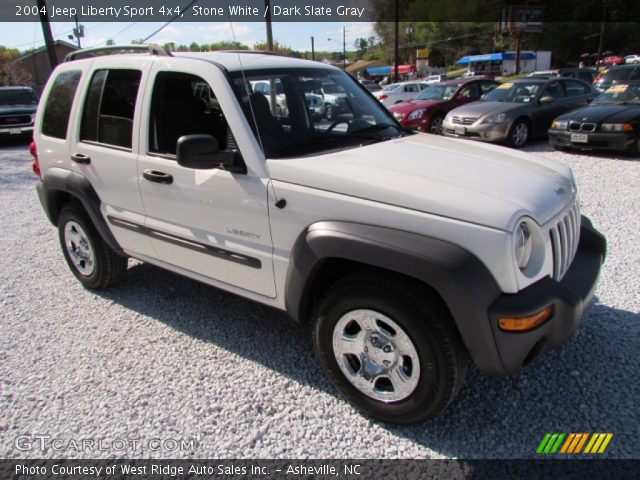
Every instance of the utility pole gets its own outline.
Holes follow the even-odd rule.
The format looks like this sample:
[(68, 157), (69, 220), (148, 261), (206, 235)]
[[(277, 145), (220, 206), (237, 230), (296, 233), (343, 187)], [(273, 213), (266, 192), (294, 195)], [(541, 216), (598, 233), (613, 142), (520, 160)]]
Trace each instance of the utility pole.
[(343, 26), (343, 69), (346, 73), (346, 28), (347, 27)]
[(273, 39), (272, 32), (271, 17), (270, 0), (265, 0), (264, 5), (265, 3), (265, 13), (266, 11), (265, 19), (266, 23), (267, 45), (269, 51), (273, 51)]
[(45, 0), (37, 0), (37, 4), (44, 38), (47, 49), (49, 60), (50, 65), (52, 71), (58, 64), (55, 46), (51, 32), (49, 20), (47, 13), (47, 8)]
[(520, 74), (520, 70), (521, 48), (521, 43), (522, 33), (523, 32), (519, 31), (516, 34), (516, 47), (515, 74), (518, 75)]
[(601, 57), (603, 45), (603, 39), (605, 30), (606, 18), (606, 9), (607, 5), (605, 0), (603, 3), (603, 11), (601, 25), (601, 31), (600, 33), (598, 49), (596, 63), (596, 68), (598, 70)]
[(393, 81), (398, 83), (399, 79), (399, 73), (398, 75), (399, 67), (399, 0), (395, 0), (395, 21), (394, 44), (394, 61)]
[(77, 13), (75, 16), (75, 28), (73, 31), (73, 36), (75, 36), (77, 40), (77, 44), (79, 49), (81, 48), (81, 43), (80, 38), (84, 36), (84, 26), (80, 25), (79, 26), (79, 21)]
[(314, 42), (314, 38), (315, 37), (311, 36), (311, 52), (312, 60), (315, 61), (315, 55)]

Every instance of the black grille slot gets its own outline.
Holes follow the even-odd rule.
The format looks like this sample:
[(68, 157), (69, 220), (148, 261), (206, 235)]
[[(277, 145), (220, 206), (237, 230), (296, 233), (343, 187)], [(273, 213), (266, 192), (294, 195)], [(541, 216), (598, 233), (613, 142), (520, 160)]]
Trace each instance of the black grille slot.
[(6, 126), (13, 125), (23, 125), (31, 123), (31, 119), (30, 115), (14, 115), (10, 116), (4, 116), (0, 117), (0, 125)]

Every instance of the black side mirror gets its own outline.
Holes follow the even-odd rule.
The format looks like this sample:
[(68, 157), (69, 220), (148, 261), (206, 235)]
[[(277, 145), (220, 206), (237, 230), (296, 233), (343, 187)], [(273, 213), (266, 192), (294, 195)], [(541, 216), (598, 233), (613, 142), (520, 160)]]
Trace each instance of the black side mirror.
[(218, 142), (213, 136), (204, 134), (193, 134), (183, 136), (178, 139), (176, 151), (177, 161), (179, 165), (187, 168), (198, 169), (211, 169), (218, 168), (230, 171), (236, 173), (246, 173), (246, 168), (243, 163), (239, 159), (239, 155), (237, 151), (221, 151)]

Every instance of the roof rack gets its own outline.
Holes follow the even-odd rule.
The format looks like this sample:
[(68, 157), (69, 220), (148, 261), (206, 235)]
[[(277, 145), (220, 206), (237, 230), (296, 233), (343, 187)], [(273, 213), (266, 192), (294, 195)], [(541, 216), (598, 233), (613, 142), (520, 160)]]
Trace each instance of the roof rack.
[(135, 44), (129, 45), (114, 45), (90, 48), (74, 51), (66, 55), (65, 62), (76, 60), (85, 57), (94, 57), (103, 54), (114, 54), (139, 51), (147, 51), (150, 55), (167, 56), (172, 56), (171, 52), (162, 46), (150, 44), (149, 45)]
[(237, 53), (248, 54), (259, 54), (277, 56), (283, 56), (283, 55), (277, 52), (268, 50), (236, 50), (231, 49), (233, 50), (218, 50), (215, 52), (220, 53), (234, 53), (239, 54)]

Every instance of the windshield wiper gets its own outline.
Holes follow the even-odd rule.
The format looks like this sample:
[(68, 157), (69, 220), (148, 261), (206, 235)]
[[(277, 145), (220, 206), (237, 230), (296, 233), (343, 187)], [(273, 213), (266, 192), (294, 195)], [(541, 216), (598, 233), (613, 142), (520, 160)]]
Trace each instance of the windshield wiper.
[[(413, 132), (401, 126), (389, 123), (381, 122), (348, 133), (348, 136), (357, 136), (362, 134), (367, 135), (371, 133), (375, 133), (378, 131), (385, 130), (388, 128), (393, 128), (402, 133), (400, 136), (404, 136)], [(384, 137), (376, 135), (382, 139), (394, 138), (392, 137)]]

